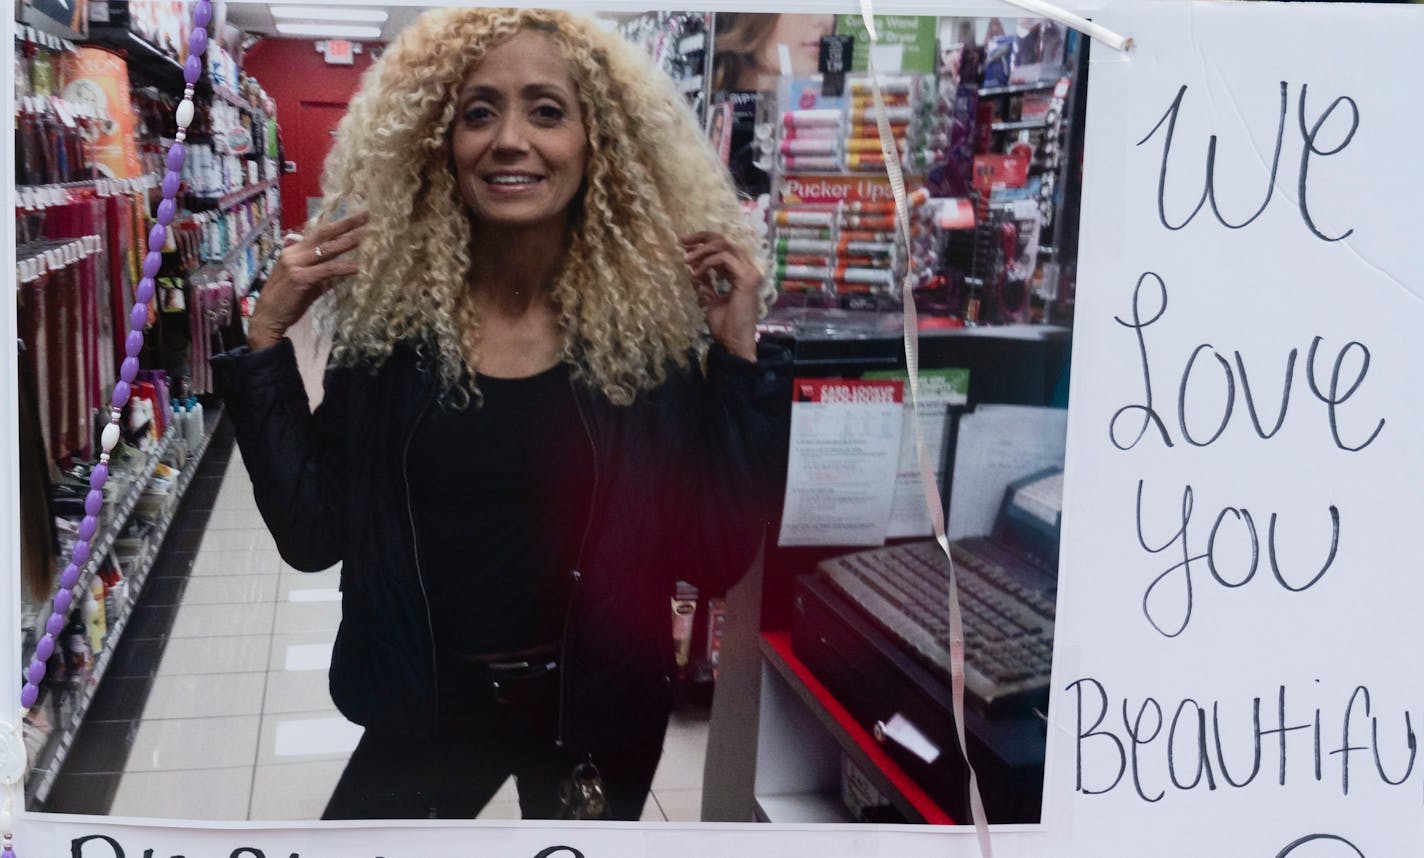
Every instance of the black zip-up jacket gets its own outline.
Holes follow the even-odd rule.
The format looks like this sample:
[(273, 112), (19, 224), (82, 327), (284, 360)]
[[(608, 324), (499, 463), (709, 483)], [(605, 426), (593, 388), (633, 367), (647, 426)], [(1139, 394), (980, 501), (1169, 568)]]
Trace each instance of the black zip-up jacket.
[[(766, 350), (756, 364), (713, 347), (706, 370), (670, 374), (667, 382), (622, 408), (578, 382), (573, 391), (594, 450), (595, 483), (585, 538), (574, 570), (562, 646), (560, 737), (566, 749), (580, 757), (661, 741), (671, 703), (670, 594), (678, 578), (714, 595), (730, 586), (754, 558), (784, 467), (791, 395), (785, 355)], [(405, 471), (412, 456), (457, 457), (467, 451), (411, 448), (415, 427), (436, 401), (436, 383), (416, 348), (404, 344), (377, 370), (329, 368), (323, 402), (312, 414), (298, 373), (292, 343), (287, 341), (256, 352), (241, 348), (212, 360), (260, 510), (285, 562), (298, 569), (315, 572), (341, 562), (342, 617), (330, 669), (330, 694), (343, 716), (373, 730), (428, 736), (435, 730), (439, 685), (429, 612), (415, 541)]]

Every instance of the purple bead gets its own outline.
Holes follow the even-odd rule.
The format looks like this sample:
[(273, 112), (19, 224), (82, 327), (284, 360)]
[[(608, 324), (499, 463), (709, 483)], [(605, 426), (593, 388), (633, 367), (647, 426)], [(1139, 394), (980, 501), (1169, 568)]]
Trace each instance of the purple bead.
[(92, 489), (86, 494), (85, 505), (85, 511), (87, 515), (96, 516), (101, 512), (103, 503), (103, 494), (102, 490)]
[(77, 582), (77, 575), (75, 575), (73, 580), (64, 585), (61, 590), (57, 593), (54, 602), (54, 614), (62, 617), (67, 615), (72, 604), (73, 596), (72, 589)]
[(45, 663), (37, 660), (30, 665), (26, 673), (29, 683), (37, 686), (43, 681), (45, 674)]
[(180, 142), (175, 142), (170, 148), (166, 158), (166, 167), (169, 172), (181, 173), (184, 160), (184, 144)]
[(171, 199), (176, 197), (181, 185), (181, 173), (177, 171), (170, 171), (165, 174), (161, 188), (163, 197), (167, 199)]
[(161, 244), (156, 248), (150, 243), (150, 249), (145, 257), (142, 271), (143, 277), (152, 278), (157, 276), (162, 264)]
[(201, 75), (202, 71), (202, 58), (200, 54), (190, 54), (187, 58), (184, 65), (184, 79), (186, 84), (195, 84)]
[(140, 331), (131, 331), (126, 335), (125, 342), (125, 346), (126, 356), (132, 357), (137, 356), (142, 349), (144, 342), (144, 334)]
[(52, 636), (57, 636), (61, 634), (66, 625), (66, 619), (64, 615), (56, 613), (51, 615), (46, 624), (46, 631)]
[(131, 394), (131, 390), (129, 384), (120, 380), (115, 383), (111, 402), (112, 407), (122, 409), (127, 402)]
[(138, 372), (139, 368), (137, 358), (133, 357), (126, 357), (121, 364), (120, 371), (120, 376), (123, 381), (132, 383)]
[(91, 472), (90, 485), (91, 489), (102, 489), (108, 477), (108, 468), (106, 464), (100, 463), (95, 466)]
[[(147, 324), (148, 320), (148, 313), (147, 300), (141, 300), (136, 302), (130, 312), (129, 320), (130, 328), (134, 330), (143, 330)], [(149, 300), (153, 297), (150, 293)]]
[[(36, 685), (27, 684), (22, 688), (21, 699), (22, 708), (28, 710), (34, 706), (38, 698), (39, 690)], [(0, 858), (14, 858), (14, 852), (7, 847), (0, 855)]]
[(72, 557), (73, 563), (82, 566), (89, 558), (91, 549), (88, 543), (80, 542), (75, 545)]
[(159, 204), (156, 214), (158, 226), (166, 228), (172, 221), (176, 210), (176, 206), (173, 199), (163, 199)]
[(205, 52), (208, 38), (206, 29), (202, 26), (198, 26), (191, 31), (189, 41), (189, 56), (195, 55), (200, 56)]
[[(136, 290), (136, 302), (142, 305), (147, 305), (152, 300), (155, 289), (154, 279), (150, 277), (146, 277), (140, 280)], [(136, 325), (132, 326), (135, 331), (141, 332), (147, 320), (147, 315), (145, 311), (143, 324)]]
[(39, 641), (36, 646), (35, 657), (39, 661), (44, 662), (48, 660), (53, 654), (55, 647), (55, 640), (53, 636), (46, 634)]
[[(157, 223), (152, 228), (148, 236), (148, 249), (161, 251), (166, 243), (167, 237), (167, 228), (165, 224), (161, 223)], [(155, 269), (154, 274), (158, 273)]]
[(85, 515), (82, 520), (78, 532), (78, 538), (87, 542), (92, 538), (98, 527), (98, 520), (96, 515)]
[(206, 0), (201, 0), (194, 6), (193, 17), (195, 26), (200, 27), (207, 27), (211, 19), (211, 4)]

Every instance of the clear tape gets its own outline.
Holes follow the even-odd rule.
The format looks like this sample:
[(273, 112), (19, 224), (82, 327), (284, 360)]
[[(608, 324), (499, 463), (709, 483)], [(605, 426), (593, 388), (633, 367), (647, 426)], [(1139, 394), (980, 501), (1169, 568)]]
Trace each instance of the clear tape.
[[(948, 601), (952, 706), (959, 749), (969, 769), (969, 789), (970, 809), (981, 856), (992, 858), (993, 852), (986, 815), (976, 773), (969, 760), (964, 722), (964, 639), (962, 615), (957, 594), (957, 576), (946, 532), (942, 500), (919, 420), (911, 420), (922, 487), (936, 539), (947, 561), (950, 576)], [(898, 153), (887, 115), (874, 58), (878, 36), (873, 17), (873, 0), (860, 0), (860, 7), (870, 42), (868, 67), (875, 117), (888, 178), (895, 201), (896, 221), (907, 247), (911, 246), (907, 196)], [(912, 273), (908, 269), (902, 283), (903, 315), (903, 334), (912, 413), (918, 413), (920, 394), (917, 315), (914, 302)]]

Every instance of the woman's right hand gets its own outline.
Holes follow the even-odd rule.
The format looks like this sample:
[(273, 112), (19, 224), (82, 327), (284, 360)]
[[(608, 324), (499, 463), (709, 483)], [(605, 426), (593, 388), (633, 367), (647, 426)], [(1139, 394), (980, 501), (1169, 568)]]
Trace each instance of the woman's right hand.
[(248, 346), (254, 350), (276, 345), (285, 335), (286, 331), (298, 322), (316, 300), (332, 286), (334, 279), (358, 273), (359, 268), (348, 254), (360, 244), (368, 216), (363, 212), (321, 226), (311, 234), (288, 245), (281, 252), (275, 267), (262, 290), (249, 323)]

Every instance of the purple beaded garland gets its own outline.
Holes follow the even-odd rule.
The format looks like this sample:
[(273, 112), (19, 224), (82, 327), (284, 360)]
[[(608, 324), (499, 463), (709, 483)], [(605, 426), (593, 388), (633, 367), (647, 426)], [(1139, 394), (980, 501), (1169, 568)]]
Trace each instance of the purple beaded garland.
[[(170, 148), (165, 159), (166, 172), (162, 184), (162, 199), (157, 210), (156, 223), (149, 234), (148, 251), (143, 262), (143, 277), (136, 291), (136, 301), (129, 314), (130, 330), (125, 341), (126, 357), (121, 365), (120, 378), (113, 387), (112, 404), (121, 409), (131, 396), (131, 385), (138, 371), (137, 354), (142, 350), (144, 329), (148, 321), (148, 304), (153, 298), (156, 277), (162, 265), (161, 251), (168, 238), (168, 227), (176, 212), (175, 200), (181, 185), (181, 173), (185, 158), (185, 146), (177, 140)], [(46, 663), (54, 654), (55, 640), (63, 631), (73, 600), (73, 589), (91, 552), (89, 542), (96, 532), (103, 499), (102, 490), (109, 476), (106, 454), (91, 471), (89, 493), (86, 497), (85, 511), (71, 559), (61, 575), (60, 588), (53, 601), (53, 612), (46, 621), (46, 633), (37, 644), (20, 696), (21, 709), (28, 710), (36, 705), (46, 670)], [(193, 10), (194, 28), (189, 37), (189, 54), (182, 72), (190, 92), (201, 76), (208, 37), (206, 29), (211, 20), (212, 8), (209, 0), (198, 0)], [(4, 831), (5, 839), (0, 858), (17, 858), (10, 843), (10, 831)]]
[(184, 79), (186, 84), (195, 84), (200, 76), (202, 67), (202, 57), (198, 54), (190, 54), (185, 62), (184, 69)]
[(189, 41), (189, 54), (194, 55), (201, 56), (206, 49), (207, 39), (207, 33), (204, 27), (200, 26), (194, 28), (190, 34)]
[[(151, 250), (146, 254), (143, 265), (142, 273), (144, 278), (152, 278), (157, 276), (162, 264), (162, 255), (161, 250)], [(166, 239), (166, 232), (164, 236)]]

